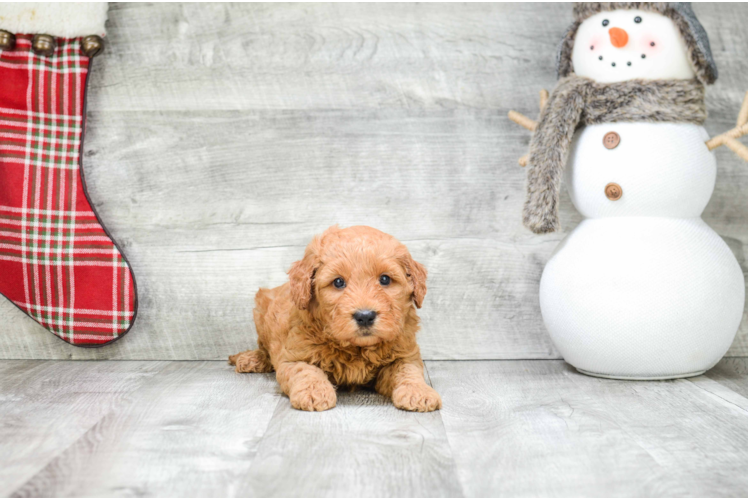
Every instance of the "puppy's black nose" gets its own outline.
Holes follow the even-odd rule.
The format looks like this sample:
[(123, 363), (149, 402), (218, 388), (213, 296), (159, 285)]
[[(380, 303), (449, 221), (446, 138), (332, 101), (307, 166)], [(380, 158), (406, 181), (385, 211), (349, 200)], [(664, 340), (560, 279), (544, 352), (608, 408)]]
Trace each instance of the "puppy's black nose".
[(359, 327), (368, 327), (372, 325), (376, 319), (377, 313), (371, 310), (357, 310), (353, 315), (353, 317), (357, 323)]

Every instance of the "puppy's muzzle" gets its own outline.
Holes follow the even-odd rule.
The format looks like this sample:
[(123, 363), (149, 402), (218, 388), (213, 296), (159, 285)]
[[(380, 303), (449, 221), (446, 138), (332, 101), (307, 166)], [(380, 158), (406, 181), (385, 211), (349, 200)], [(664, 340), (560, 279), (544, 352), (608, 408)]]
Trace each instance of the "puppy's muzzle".
[(358, 310), (353, 314), (353, 318), (356, 322), (359, 328), (368, 328), (372, 326), (376, 319), (377, 315), (376, 311), (363, 309), (362, 310)]

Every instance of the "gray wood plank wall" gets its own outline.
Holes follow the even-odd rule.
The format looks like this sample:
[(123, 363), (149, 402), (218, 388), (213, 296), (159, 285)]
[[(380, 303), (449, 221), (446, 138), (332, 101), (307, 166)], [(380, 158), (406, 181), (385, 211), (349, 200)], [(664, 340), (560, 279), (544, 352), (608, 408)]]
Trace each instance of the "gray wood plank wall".
[[(538, 90), (553, 87), (555, 48), (572, 16), (569, 4), (154, 4), (111, 4), (107, 52), (96, 59), (91, 79), (84, 165), (93, 202), (134, 266), (140, 290), (140, 318), (130, 335), (102, 349), (78, 349), (62, 343), (6, 302), (0, 299), (0, 358), (218, 359), (256, 344), (250, 310), (257, 287), (280, 285), (291, 262), (299, 258), (312, 235), (335, 223), (372, 225), (401, 239), (430, 270), (429, 293), (422, 313), (424, 328), (419, 341), (426, 359), (558, 358), (542, 324), (537, 297), (538, 281), (545, 262), (564, 233), (535, 237), (519, 222), (526, 173), (515, 162), (526, 150), (530, 135), (505, 119), (509, 108), (536, 115)], [(748, 34), (742, 24), (748, 13), (747, 4), (695, 4), (694, 8), (708, 32), (721, 77), (708, 91), (709, 130), (713, 135), (732, 127), (748, 83)], [(704, 219), (724, 237), (745, 269), (748, 222), (748, 167), (728, 151), (718, 151), (719, 178)], [(564, 193), (561, 215), (567, 232), (581, 219)], [(745, 320), (729, 355), (748, 355), (748, 324)]]

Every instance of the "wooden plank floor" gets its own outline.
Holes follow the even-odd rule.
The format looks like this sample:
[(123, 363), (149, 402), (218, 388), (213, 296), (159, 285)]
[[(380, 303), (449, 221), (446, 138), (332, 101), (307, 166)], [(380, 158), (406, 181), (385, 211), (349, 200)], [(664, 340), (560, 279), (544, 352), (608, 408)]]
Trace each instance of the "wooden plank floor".
[(748, 358), (727, 358), (703, 377), (668, 382), (628, 382), (597, 379), (581, 375), (561, 361), (439, 361), (426, 363), (431, 382), (444, 398), (444, 410), (427, 415), (397, 411), (386, 399), (369, 392), (341, 393), (336, 409), (318, 414), (296, 412), (278, 391), (273, 375), (237, 375), (223, 362), (63, 361), (0, 361), (0, 496), (640, 496), (746, 496), (748, 485)]

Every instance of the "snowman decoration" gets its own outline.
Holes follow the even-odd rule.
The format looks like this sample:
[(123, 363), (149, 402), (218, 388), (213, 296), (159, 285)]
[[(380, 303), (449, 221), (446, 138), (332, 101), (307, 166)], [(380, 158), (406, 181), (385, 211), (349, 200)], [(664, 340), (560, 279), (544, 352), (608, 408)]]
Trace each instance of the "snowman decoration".
[(743, 315), (745, 284), (742, 270), (725, 241), (700, 218), (716, 184), (716, 161), (713, 149), (724, 144), (748, 162), (748, 149), (735, 139), (748, 132), (748, 94), (740, 112), (736, 128), (710, 140), (703, 126), (706, 117), (705, 86), (714, 82), (718, 76), (706, 33), (688, 3), (581, 3), (574, 6), (575, 20), (561, 43), (558, 56), (559, 83), (551, 94), (541, 91), (541, 113), (538, 122), (512, 111), (509, 118), (533, 131), (529, 154), (519, 164), (529, 165), (527, 198), (522, 219), (527, 227), (538, 234), (558, 230), (558, 201), (562, 176), (575, 208), (586, 218), (560, 243), (545, 267), (540, 284), (540, 307), (551, 338), (565, 360), (585, 374), (609, 378), (658, 379), (689, 377), (703, 373), (719, 361), (731, 345)]

